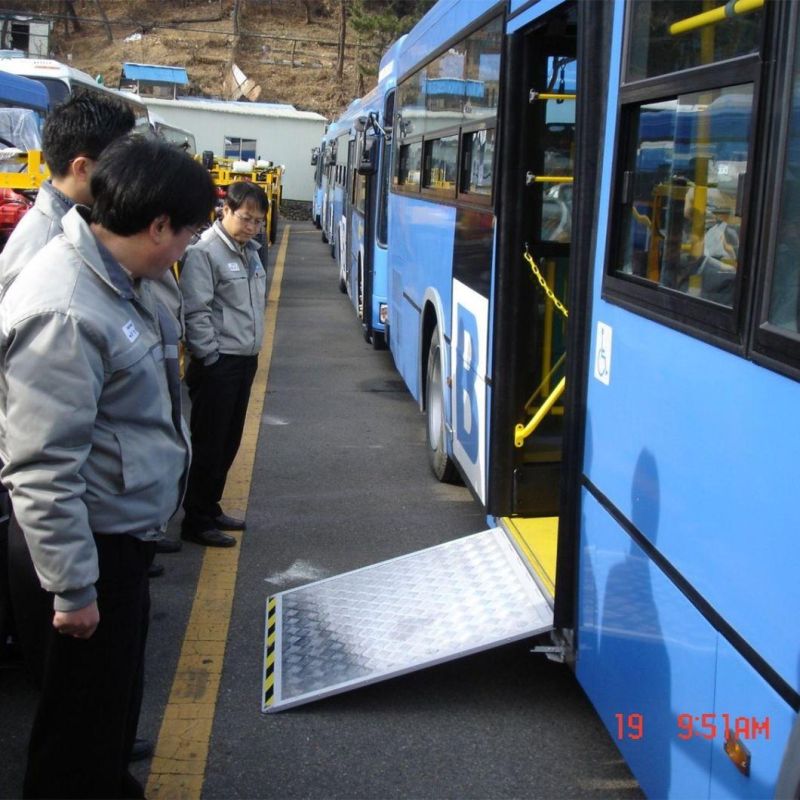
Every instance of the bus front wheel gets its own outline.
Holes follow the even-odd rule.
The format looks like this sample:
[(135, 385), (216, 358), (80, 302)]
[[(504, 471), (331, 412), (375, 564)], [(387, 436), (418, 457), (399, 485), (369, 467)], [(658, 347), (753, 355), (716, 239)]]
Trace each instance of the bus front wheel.
[(456, 478), (456, 470), (454, 462), (447, 453), (445, 438), (445, 420), (444, 391), (438, 328), (434, 327), (429, 350), (427, 366), (426, 405), (428, 448), (429, 460), (433, 473), (440, 482), (453, 482)]

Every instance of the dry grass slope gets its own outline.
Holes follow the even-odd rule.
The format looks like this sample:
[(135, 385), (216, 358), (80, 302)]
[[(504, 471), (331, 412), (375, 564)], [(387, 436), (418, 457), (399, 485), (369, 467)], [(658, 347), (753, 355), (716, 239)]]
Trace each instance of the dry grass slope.
[[(223, 97), (223, 79), (232, 60), (261, 87), (260, 101), (287, 103), (334, 118), (358, 93), (356, 58), (376, 70), (378, 55), (358, 46), (355, 35), (349, 32), (343, 79), (336, 77), (338, 22), (337, 16), (317, 17), (308, 25), (303, 4), (297, 0), (240, 0), (239, 37), (235, 36), (232, 15), (234, 0), (100, 0), (114, 38), (109, 43), (106, 26), (100, 22), (97, 2), (75, 0), (74, 4), (82, 30), (65, 32), (63, 20), (56, 24), (53, 41), (55, 57), (95, 76), (101, 74), (108, 86), (117, 86), (122, 63), (128, 61), (185, 67), (191, 82), (191, 93), (214, 97)], [(63, 15), (63, 3), (20, 3), (40, 13), (48, 6)]]

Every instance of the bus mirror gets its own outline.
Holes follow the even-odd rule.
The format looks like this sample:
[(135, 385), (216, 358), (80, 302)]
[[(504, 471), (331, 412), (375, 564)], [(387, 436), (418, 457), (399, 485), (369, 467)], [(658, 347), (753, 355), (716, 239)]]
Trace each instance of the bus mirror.
[(314, 147), (311, 151), (311, 166), (316, 166), (319, 161), (320, 151), (320, 147)]
[(353, 126), (356, 132), (361, 133), (365, 131), (370, 121), (369, 116), (361, 116), (355, 119)]
[(377, 170), (377, 156), (378, 150), (375, 139), (369, 139), (364, 141), (357, 169), (359, 175), (366, 176), (375, 174)]

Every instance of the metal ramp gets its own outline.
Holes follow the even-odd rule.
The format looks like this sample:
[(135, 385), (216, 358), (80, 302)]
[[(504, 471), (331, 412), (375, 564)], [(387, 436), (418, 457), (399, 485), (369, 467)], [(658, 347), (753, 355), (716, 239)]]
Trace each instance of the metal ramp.
[(495, 528), (450, 542), (276, 594), (267, 600), (262, 711), (279, 711), (538, 634), (553, 628), (552, 608), (504, 530)]

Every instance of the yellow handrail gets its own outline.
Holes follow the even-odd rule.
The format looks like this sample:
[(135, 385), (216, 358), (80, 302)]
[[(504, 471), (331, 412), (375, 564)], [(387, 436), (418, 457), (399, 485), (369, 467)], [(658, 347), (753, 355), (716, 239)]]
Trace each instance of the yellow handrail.
[(529, 173), (526, 177), (528, 185), (532, 183), (559, 183), (564, 184), (569, 183), (573, 183), (574, 179), (572, 176), (542, 176), (534, 175)]
[(531, 91), (530, 94), (530, 101), (546, 100), (576, 100), (576, 93), (550, 93)]
[(537, 412), (528, 423), (524, 425), (518, 423), (515, 427), (514, 440), (515, 447), (520, 448), (523, 446), (525, 439), (531, 435), (560, 398), (565, 389), (566, 379), (562, 378)]
[(549, 384), (550, 380), (556, 372), (563, 364), (566, 357), (566, 353), (562, 353), (535, 391), (531, 395), (524, 407), (526, 412), (530, 413), (529, 409), (532, 405), (536, 397), (540, 395), (545, 387)]
[(755, 12), (764, 6), (764, 0), (735, 0), (713, 9), (673, 23), (669, 28), (669, 33), (674, 36), (689, 32), (708, 25), (712, 25), (729, 18)]

